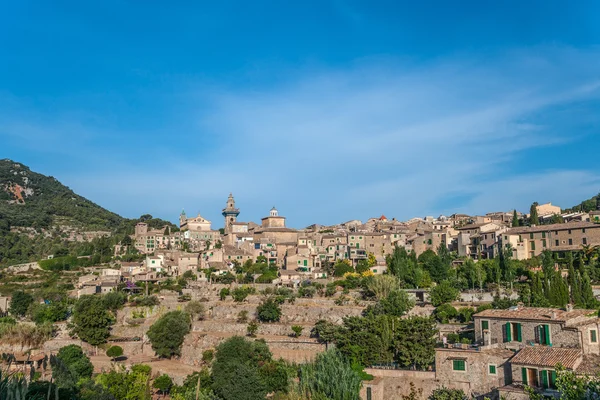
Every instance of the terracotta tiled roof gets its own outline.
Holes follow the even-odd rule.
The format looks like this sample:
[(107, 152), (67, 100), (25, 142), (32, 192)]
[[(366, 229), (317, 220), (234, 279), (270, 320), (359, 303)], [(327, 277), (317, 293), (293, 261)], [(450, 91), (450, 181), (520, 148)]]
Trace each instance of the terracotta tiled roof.
[(585, 355), (582, 361), (576, 369), (575, 372), (579, 375), (596, 375), (600, 369), (600, 355)]
[(568, 369), (573, 369), (578, 366), (581, 360), (581, 352), (579, 349), (557, 348), (546, 346), (534, 346), (530, 347), (526, 347), (520, 351), (512, 358), (511, 364), (547, 367), (554, 367), (559, 364)]
[(575, 309), (571, 311), (567, 311), (560, 309), (528, 307), (520, 307), (516, 309), (491, 309), (485, 310), (474, 315), (475, 317), (484, 318), (492, 318), (512, 320), (519, 320), (517, 319), (543, 321), (564, 322), (579, 317), (591, 315), (595, 317), (598, 315), (596, 310)]

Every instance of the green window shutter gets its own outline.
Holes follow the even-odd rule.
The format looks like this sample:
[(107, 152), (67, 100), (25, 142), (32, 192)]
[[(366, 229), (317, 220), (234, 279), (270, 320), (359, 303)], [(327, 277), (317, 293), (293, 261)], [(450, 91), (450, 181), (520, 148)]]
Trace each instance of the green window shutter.
[(522, 324), (518, 323), (516, 325), (516, 340), (519, 342), (523, 341), (522, 340), (522, 334), (521, 325)]
[(546, 345), (551, 346), (552, 346), (550, 334), (550, 326), (548, 325), (544, 325), (544, 334)]
[(512, 340), (511, 326), (510, 322), (507, 322), (505, 325), (506, 338), (506, 342), (511, 342)]
[(307, 266), (307, 260), (304, 260), (303, 263), (304, 266)]
[(522, 382), (525, 386), (526, 385), (528, 384), (527, 375), (527, 368), (523, 367), (521, 368), (522, 376)]
[(464, 371), (466, 370), (465, 365), (465, 361), (463, 360), (453, 360), (453, 370), (458, 371)]
[(551, 371), (550, 380), (550, 387), (552, 388), (556, 388), (556, 381), (557, 375), (555, 370)]
[(367, 395), (367, 400), (372, 400), (372, 391), (371, 387), (368, 387), (366, 391)]
[(541, 377), (542, 387), (545, 389), (549, 387), (548, 382), (548, 371), (546, 370), (542, 370), (541, 373)]
[(494, 365), (489, 365), (489, 374), (496, 374), (496, 366)]
[(481, 323), (481, 329), (484, 330), (488, 330), (489, 328), (489, 321), (485, 320), (482, 320)]
[(591, 341), (592, 343), (596, 343), (597, 341), (597, 332), (596, 330), (592, 330), (590, 331), (591, 337)]

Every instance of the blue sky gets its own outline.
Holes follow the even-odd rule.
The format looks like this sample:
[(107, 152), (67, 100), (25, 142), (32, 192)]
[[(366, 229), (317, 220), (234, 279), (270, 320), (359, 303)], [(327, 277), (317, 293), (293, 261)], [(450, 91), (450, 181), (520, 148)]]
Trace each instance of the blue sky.
[(221, 227), (220, 210), (232, 191), (242, 212), (239, 219), (258, 221), (274, 204), (292, 227), (301, 227), (314, 223), (327, 224), (382, 215), (400, 219), (457, 212), (477, 213), (512, 209), (527, 210), (532, 201), (552, 202), (566, 208), (599, 192), (600, 170), (597, 158), (600, 139), (600, 3), (594, 1), (410, 1), (221, 1), (217, 2), (111, 1), (30, 1), (0, 2), (0, 158), (11, 158), (59, 180), (100, 205), (131, 218), (147, 213), (174, 221), (183, 207), (189, 215), (199, 212)]

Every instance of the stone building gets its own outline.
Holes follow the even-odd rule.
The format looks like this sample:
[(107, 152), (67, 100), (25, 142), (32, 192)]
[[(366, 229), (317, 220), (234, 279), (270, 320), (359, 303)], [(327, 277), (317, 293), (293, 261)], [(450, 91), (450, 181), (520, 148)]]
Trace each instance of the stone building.
[(555, 252), (576, 251), (580, 250), (582, 245), (589, 245), (591, 246), (600, 245), (600, 224), (596, 224), (589, 222), (572, 222), (568, 223), (544, 225), (527, 227), (512, 228), (502, 234), (499, 244), (504, 248), (510, 245), (513, 252), (513, 258), (521, 260), (538, 256), (545, 250), (549, 250)]

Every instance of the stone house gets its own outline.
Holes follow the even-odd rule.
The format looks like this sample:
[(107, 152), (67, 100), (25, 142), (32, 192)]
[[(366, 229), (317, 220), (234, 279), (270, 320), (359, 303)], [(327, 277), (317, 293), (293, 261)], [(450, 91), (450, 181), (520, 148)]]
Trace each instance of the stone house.
[(538, 256), (545, 250), (556, 252), (575, 251), (580, 250), (582, 245), (600, 245), (600, 224), (596, 224), (588, 222), (570, 222), (572, 223), (555, 224), (525, 227), (512, 228), (502, 234), (500, 245), (505, 249), (509, 244), (513, 250), (513, 258), (521, 260)]

